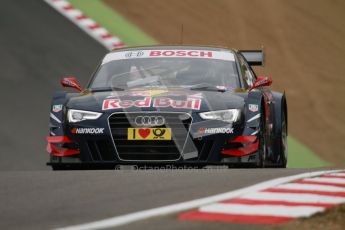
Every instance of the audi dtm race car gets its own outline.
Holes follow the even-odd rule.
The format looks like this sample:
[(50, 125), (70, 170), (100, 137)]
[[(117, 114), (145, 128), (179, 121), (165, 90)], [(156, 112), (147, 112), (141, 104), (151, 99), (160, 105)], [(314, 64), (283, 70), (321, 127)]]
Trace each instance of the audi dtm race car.
[(270, 77), (257, 77), (251, 67), (255, 65), (263, 65), (264, 53), (260, 50), (249, 50), (243, 51), (213, 47), (179, 46), (151, 46), (148, 47), (125, 48), (112, 51), (104, 57), (84, 90), (74, 77), (66, 77), (61, 80), (62, 86), (77, 89), (77, 93), (58, 92), (53, 96), (50, 117), (50, 134), (47, 138), (47, 150), (50, 154), (49, 164), (54, 169), (74, 169), (113, 168), (124, 165), (147, 166), (189, 166), (202, 167), (210, 165), (220, 165), (244, 167), (287, 167), (287, 107), (285, 94), (273, 92), (267, 87), (273, 82)]

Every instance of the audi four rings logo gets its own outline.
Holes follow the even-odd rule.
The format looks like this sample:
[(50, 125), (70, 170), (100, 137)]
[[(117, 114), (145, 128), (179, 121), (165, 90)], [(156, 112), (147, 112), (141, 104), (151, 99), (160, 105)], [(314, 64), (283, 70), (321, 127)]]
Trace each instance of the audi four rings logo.
[(160, 126), (165, 124), (165, 118), (161, 116), (137, 116), (135, 119), (135, 124), (138, 126)]

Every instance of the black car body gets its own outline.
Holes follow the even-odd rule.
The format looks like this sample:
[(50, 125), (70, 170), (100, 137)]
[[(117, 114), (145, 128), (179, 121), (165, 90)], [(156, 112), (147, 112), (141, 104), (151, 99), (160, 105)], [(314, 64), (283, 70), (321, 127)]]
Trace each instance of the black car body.
[(202, 167), (208, 165), (223, 165), (245, 167), (286, 167), (287, 159), (287, 108), (285, 94), (270, 91), (271, 77), (257, 77), (250, 66), (263, 64), (264, 53), (260, 50), (244, 51), (213, 47), (179, 46), (149, 46), (115, 50), (106, 55), (92, 77), (87, 87), (82, 90), (75, 78), (64, 78), (61, 82), (63, 86), (79, 89), (78, 93), (57, 92), (53, 97), (50, 116), (50, 134), (47, 138), (48, 143), (47, 150), (50, 154), (49, 164), (55, 169), (113, 168), (119, 165), (156, 166), (191, 166)]

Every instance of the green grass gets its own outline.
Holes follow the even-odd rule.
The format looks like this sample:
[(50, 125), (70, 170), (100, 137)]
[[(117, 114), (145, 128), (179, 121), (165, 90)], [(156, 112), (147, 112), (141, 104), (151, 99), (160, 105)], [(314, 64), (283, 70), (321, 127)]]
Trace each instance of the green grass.
[[(119, 37), (123, 42), (129, 46), (142, 45), (151, 45), (159, 43), (154, 39), (146, 34), (141, 30), (121, 16), (121, 15), (114, 10), (109, 7), (100, 0), (70, 0), (71, 4), (78, 8), (90, 17), (107, 29), (111, 33)], [(288, 141), (289, 154), (288, 167), (293, 168), (303, 168), (322, 167), (330, 165), (321, 159), (314, 153), (311, 150), (295, 139), (289, 136)]]
[(329, 166), (330, 164), (326, 162), (319, 157), (317, 155), (304, 145), (292, 137), (288, 137), (288, 148), (289, 152), (288, 165), (289, 168), (305, 168), (320, 167)]
[(121, 15), (114, 11), (101, 1), (99, 0), (70, 0), (71, 4), (82, 11), (88, 16), (93, 19), (107, 29), (110, 33), (119, 37), (126, 44), (130, 46), (145, 45), (150, 45), (159, 43), (151, 37), (146, 34), (134, 25), (122, 17)]

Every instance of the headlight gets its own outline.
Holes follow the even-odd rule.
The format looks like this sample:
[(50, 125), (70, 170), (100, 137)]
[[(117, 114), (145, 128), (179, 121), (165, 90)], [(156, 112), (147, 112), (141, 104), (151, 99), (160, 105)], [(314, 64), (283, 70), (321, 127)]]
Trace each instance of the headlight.
[(215, 111), (200, 113), (201, 118), (208, 120), (219, 120), (231, 123), (234, 122), (235, 122), (239, 119), (241, 110), (237, 109), (230, 109), (228, 110), (223, 110)]
[(70, 109), (67, 114), (68, 120), (71, 123), (79, 122), (85, 120), (95, 120), (99, 118), (102, 114), (102, 113), (88, 111), (78, 110)]

